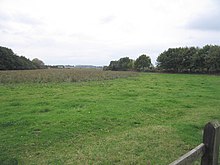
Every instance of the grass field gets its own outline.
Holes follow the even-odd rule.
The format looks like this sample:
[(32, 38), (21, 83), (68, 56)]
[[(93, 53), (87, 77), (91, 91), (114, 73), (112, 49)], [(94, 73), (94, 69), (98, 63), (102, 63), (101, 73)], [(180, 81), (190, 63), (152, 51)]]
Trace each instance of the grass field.
[(196, 146), (202, 141), (202, 134), (203, 126), (210, 120), (220, 120), (220, 76), (172, 74), (149, 74), (145, 73), (138, 76), (109, 80), (104, 80), (84, 82), (40, 83), (5, 83), (0, 85), (0, 164), (103, 164), (147, 164), (149, 161), (151, 165), (166, 165)]
[(80, 69), (74, 68), (76, 69), (45, 69), (35, 70), (5, 71), (0, 71), (0, 84), (19, 83), (46, 83), (53, 82), (51, 83), (70, 82), (76, 82), (95, 81), (112, 79), (129, 77), (133, 76), (137, 76), (139, 74), (136, 72), (117, 72), (105, 71), (105, 72), (100, 69)]

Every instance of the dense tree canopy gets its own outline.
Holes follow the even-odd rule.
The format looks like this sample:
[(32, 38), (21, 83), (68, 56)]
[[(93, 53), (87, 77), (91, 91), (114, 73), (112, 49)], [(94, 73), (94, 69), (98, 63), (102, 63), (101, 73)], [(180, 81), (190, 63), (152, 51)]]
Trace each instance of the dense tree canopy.
[(150, 57), (143, 54), (143, 55), (140, 56), (136, 59), (138, 60), (133, 60), (128, 57), (125, 57), (121, 58), (117, 61), (118, 60), (114, 61), (111, 61), (109, 65), (110, 66), (108, 66), (104, 68), (105, 70), (122, 71), (134, 70), (139, 71), (145, 71), (145, 69), (149, 69), (152, 66)]
[(35, 69), (40, 68), (37, 65), (25, 57), (21, 56), (17, 56), (12, 50), (5, 47), (1, 47), (0, 45), (0, 70), (18, 70), (31, 69)]
[(180, 72), (196, 72), (205, 73), (220, 72), (220, 46), (207, 45), (202, 48), (193, 47), (177, 48), (171, 48), (166, 51), (165, 51), (158, 56), (157, 60), (158, 64), (157, 67), (165, 71)]
[(144, 53), (143, 55), (139, 56), (134, 63), (134, 68), (139, 71), (145, 71), (146, 68), (150, 68), (152, 65), (150, 57), (145, 55)]
[(123, 57), (125, 58), (121, 58), (117, 61), (111, 61), (108, 67), (107, 66), (107, 70), (119, 71), (123, 71), (132, 70), (133, 68), (134, 61), (128, 57)]

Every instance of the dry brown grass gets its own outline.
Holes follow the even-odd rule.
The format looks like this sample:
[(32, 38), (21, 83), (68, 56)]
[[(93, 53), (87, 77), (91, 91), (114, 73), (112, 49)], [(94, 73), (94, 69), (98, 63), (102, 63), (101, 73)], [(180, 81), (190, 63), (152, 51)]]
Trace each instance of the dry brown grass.
[(99, 69), (44, 69), (40, 70), (29, 70), (9, 71), (0, 71), (0, 83), (4, 84), (7, 83), (37, 83), (58, 82), (77, 82), (86, 81), (103, 80), (119, 78), (123, 78), (133, 76), (137, 76), (138, 74), (139, 73), (131, 72), (125, 72), (103, 71)]

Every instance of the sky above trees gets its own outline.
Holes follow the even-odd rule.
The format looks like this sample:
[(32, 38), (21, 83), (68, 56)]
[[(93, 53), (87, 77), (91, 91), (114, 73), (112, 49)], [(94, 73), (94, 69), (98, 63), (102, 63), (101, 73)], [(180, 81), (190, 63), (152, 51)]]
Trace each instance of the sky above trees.
[(169, 48), (189, 46), (197, 46), (201, 47), (207, 44), (215, 44), (220, 45), (220, 21), (218, 21), (220, 17), (220, 0), (126, 0), (45, 0), (0, 0), (0, 42), (1, 46), (12, 48), (16, 54), (22, 55), (31, 59), (38, 58), (42, 60), (47, 64), (70, 64), (74, 65), (79, 64), (108, 65), (110, 61), (126, 56), (135, 59), (142, 54), (146, 54), (150, 56), (153, 64), (156, 60), (157, 56), (165, 50)]

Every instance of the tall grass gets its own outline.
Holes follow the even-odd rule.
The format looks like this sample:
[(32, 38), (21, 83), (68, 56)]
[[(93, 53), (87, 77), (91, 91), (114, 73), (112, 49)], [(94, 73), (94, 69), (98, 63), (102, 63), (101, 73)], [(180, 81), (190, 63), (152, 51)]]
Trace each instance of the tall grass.
[(45, 69), (43, 70), (33, 70), (13, 71), (0, 71), (0, 83), (4, 84), (9, 83), (38, 83), (59, 82), (78, 82), (85, 81), (104, 80), (111, 79), (128, 77), (133, 76), (137, 76), (138, 74), (139, 73), (131, 72), (121, 72), (107, 71), (103, 71), (99, 69)]

